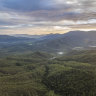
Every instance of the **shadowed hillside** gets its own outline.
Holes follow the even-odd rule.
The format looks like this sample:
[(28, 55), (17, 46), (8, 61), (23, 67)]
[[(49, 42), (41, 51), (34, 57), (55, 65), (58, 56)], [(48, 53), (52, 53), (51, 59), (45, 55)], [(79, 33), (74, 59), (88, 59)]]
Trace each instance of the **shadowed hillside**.
[(37, 38), (33, 39), (35, 38), (21, 37), (5, 36), (1, 35), (0, 38), (0, 50), (4, 52), (4, 53), (8, 52), (13, 53), (15, 52), (18, 53), (22, 52), (20, 53), (31, 51), (31, 52), (34, 51), (42, 51), (54, 53), (59, 52), (68, 52), (72, 50), (83, 50), (94, 48), (96, 47), (96, 32), (94, 31), (90, 32), (76, 31), (72, 31), (74, 32), (70, 32), (65, 34), (48, 34), (48, 35)]

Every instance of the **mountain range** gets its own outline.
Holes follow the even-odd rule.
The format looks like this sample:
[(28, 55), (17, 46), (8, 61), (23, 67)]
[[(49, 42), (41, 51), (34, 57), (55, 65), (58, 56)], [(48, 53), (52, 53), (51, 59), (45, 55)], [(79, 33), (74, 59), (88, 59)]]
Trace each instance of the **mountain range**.
[(30, 38), (30, 37), (28, 34), (27, 37), (24, 35), (20, 37), (20, 35), (14, 36), (4, 35), (0, 35), (0, 50), (7, 50), (9, 52), (21, 52), (36, 51), (44, 51), (56, 53), (61, 52), (65, 52), (73, 50), (80, 50), (85, 49), (92, 48), (96, 47), (96, 31), (85, 32), (83, 31), (73, 31), (69, 32), (65, 34), (50, 34), (46, 35), (42, 36), (44, 35), (37, 36), (39, 38), (35, 38), (33, 35), (34, 38)]
[(37, 38), (32, 38), (24, 36), (25, 37), (12, 36), (4, 35), (0, 35), (0, 96), (96, 96), (96, 38), (96, 34), (95, 30), (94, 32), (73, 31), (65, 34), (49, 34), (45, 36)]

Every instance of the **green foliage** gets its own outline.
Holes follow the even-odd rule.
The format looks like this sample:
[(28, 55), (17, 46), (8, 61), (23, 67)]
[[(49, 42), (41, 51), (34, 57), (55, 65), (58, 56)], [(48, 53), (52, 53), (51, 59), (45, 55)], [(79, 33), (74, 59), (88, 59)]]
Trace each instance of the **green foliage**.
[(56, 92), (61, 94), (61, 95), (65, 94), (65, 96), (82, 96), (82, 94), (86, 94), (84, 95), (86, 96), (92, 92), (93, 94), (93, 91), (95, 95), (96, 93), (94, 90), (96, 86), (96, 79), (94, 73), (84, 71), (80, 70), (72, 69), (73, 70), (65, 71), (64, 71), (58, 74), (58, 71), (57, 74), (46, 77), (47, 78), (45, 82), (45, 85), (51, 89), (52, 89)]
[(54, 91), (50, 91), (48, 92), (47, 92), (45, 96), (61, 96), (56, 94), (55, 95)]
[(94, 50), (94, 52), (87, 51), (85, 52), (78, 52), (69, 56), (70, 55), (59, 57), (57, 58), (52, 60), (52, 55), (48, 54), (49, 53), (41, 52), (27, 53), (20, 55), (19, 53), (18, 55), (16, 54), (12, 56), (9, 56), (5, 58), (1, 58), (0, 61), (0, 96), (96, 96), (96, 65), (95, 58), (96, 54)]

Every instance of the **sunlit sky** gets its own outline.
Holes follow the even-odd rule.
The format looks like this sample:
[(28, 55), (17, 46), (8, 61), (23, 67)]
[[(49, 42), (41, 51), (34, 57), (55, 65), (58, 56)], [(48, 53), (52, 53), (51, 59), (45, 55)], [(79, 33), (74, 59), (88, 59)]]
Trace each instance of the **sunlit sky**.
[(96, 0), (0, 0), (0, 34), (41, 34), (58, 33), (64, 33), (75, 30), (81, 30), (85, 31), (96, 30)]

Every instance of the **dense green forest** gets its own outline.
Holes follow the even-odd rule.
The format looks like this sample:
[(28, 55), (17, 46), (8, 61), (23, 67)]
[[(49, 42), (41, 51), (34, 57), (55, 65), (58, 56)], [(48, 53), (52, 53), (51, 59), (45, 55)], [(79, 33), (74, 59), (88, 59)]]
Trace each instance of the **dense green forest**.
[(5, 57), (3, 56), (0, 60), (0, 96), (96, 96), (96, 50), (89, 50), (85, 51), (73, 51), (63, 56), (60, 56), (54, 59), (54, 55), (49, 53), (41, 52), (25, 53), (21, 55), (19, 54), (12, 55)]

